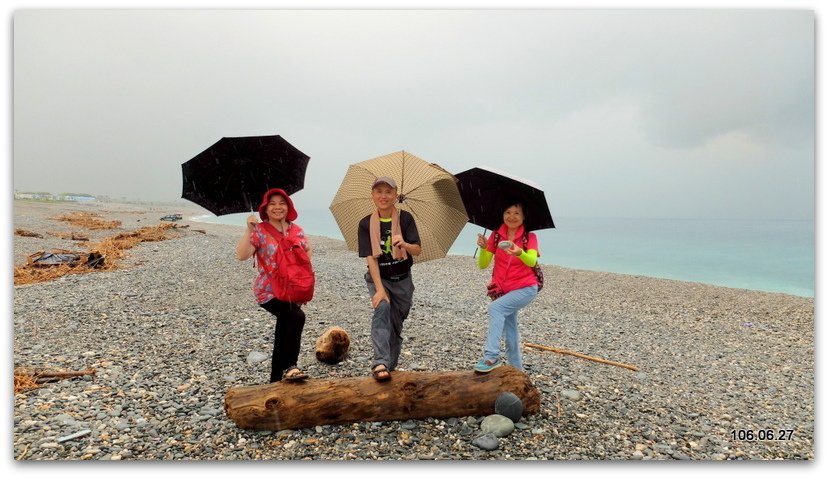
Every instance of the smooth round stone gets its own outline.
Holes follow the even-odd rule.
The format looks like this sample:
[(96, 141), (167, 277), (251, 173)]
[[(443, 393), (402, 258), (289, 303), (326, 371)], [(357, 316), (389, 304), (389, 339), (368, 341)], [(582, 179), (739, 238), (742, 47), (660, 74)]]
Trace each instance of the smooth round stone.
[(483, 420), (480, 427), (484, 433), (491, 433), (498, 437), (503, 437), (509, 435), (515, 428), (512, 420), (502, 415), (496, 414), (486, 416)]
[(499, 445), (499, 441), (494, 435), (490, 433), (486, 433), (477, 437), (472, 441), (472, 445), (487, 451), (491, 451), (497, 449)]
[(247, 364), (252, 366), (258, 363), (262, 362), (268, 358), (268, 355), (264, 353), (256, 351), (251, 351), (247, 357)]
[(582, 396), (580, 392), (573, 390), (564, 390), (561, 392), (561, 396), (566, 399), (572, 401), (578, 401), (580, 400)]
[(518, 396), (511, 392), (502, 392), (497, 398), (495, 402), (495, 413), (507, 417), (513, 422), (517, 422), (521, 419), (524, 409), (522, 402)]

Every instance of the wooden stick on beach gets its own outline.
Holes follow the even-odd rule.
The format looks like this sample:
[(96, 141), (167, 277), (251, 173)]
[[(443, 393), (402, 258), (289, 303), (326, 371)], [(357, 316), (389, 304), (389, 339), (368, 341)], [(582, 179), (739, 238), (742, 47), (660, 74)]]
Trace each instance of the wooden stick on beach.
[(82, 370), (78, 371), (48, 371), (38, 372), (37, 375), (38, 377), (47, 378), (69, 378), (87, 375), (92, 375), (96, 374), (96, 369), (92, 368)]
[(594, 361), (600, 363), (623, 367), (635, 371), (639, 370), (637, 366), (607, 360), (563, 349), (560, 349), (543, 345), (528, 343), (524, 343), (524, 346), (537, 349), (554, 352), (565, 355), (570, 355), (588, 360)]
[(47, 371), (35, 373), (36, 382), (39, 383), (61, 380), (61, 379), (77, 377), (87, 375), (95, 375), (97, 370), (91, 368), (79, 371), (70, 371), (60, 372), (56, 371), (50, 372)]

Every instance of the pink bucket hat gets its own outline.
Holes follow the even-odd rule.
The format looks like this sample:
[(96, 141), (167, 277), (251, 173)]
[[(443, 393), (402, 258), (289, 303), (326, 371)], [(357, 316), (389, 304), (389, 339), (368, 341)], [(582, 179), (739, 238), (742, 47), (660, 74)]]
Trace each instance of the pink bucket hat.
[(288, 208), (286, 219), (291, 222), (295, 221), (298, 216), (298, 214), (290, 197), (284, 190), (277, 188), (271, 188), (263, 196), (262, 202), (258, 209), (259, 214), (262, 221), (268, 221), (268, 216), (266, 212), (267, 206), (271, 197), (276, 194), (282, 196), (286, 201)]

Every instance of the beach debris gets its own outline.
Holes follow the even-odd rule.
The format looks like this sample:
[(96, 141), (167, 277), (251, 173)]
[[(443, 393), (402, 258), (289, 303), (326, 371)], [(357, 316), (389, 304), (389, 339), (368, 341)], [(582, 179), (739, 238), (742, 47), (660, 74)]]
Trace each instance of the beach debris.
[(87, 435), (91, 433), (91, 429), (84, 429), (77, 432), (61, 437), (57, 438), (56, 443), (60, 443), (77, 438)]
[(330, 327), (319, 336), (316, 341), (316, 349), (315, 353), (316, 359), (323, 363), (334, 364), (341, 362), (347, 357), (350, 344), (350, 339), (348, 333), (340, 327)]
[(119, 259), (125, 256), (127, 250), (142, 242), (156, 242), (171, 239), (173, 236), (168, 235), (166, 231), (176, 226), (170, 223), (166, 223), (155, 226), (146, 226), (132, 232), (121, 233), (107, 239), (89, 248), (92, 250), (101, 253), (114, 259)]
[(176, 214), (169, 214), (161, 217), (160, 220), (163, 221), (178, 221), (183, 219), (183, 218), (182, 214), (174, 213)]
[[(86, 253), (62, 250), (51, 251), (58, 257), (44, 257), (36, 264), (34, 260), (45, 252), (32, 254), (26, 264), (14, 268), (14, 285), (22, 285), (50, 281), (65, 275), (107, 270), (113, 270), (117, 268), (116, 261), (127, 255), (125, 251), (142, 242), (150, 242), (166, 240), (177, 236), (168, 234), (167, 230), (176, 226), (170, 222), (156, 226), (146, 226), (135, 231), (117, 234), (89, 247), (90, 252)], [(61, 254), (69, 254), (69, 256), (61, 256)], [(75, 260), (74, 255), (79, 256)], [(51, 267), (42, 267), (46, 265)]]
[(92, 368), (79, 371), (51, 371), (35, 370), (22, 367), (14, 369), (14, 392), (16, 393), (30, 389), (40, 388), (41, 384), (53, 382), (64, 379), (96, 374), (96, 370)]
[(84, 242), (89, 240), (89, 237), (87, 235), (73, 231), (68, 232), (48, 232), (48, 234), (65, 239)]
[(533, 348), (541, 350), (549, 351), (565, 355), (569, 355), (588, 360), (596, 362), (620, 367), (635, 371), (640, 370), (636, 366), (619, 362), (612, 361), (587, 355), (577, 352), (552, 347), (548, 346), (530, 343), (523, 343), (524, 347)]
[(81, 253), (75, 253), (64, 250), (55, 250), (57, 251), (50, 252), (40, 251), (28, 256), (28, 263), (36, 267), (44, 267), (62, 265), (60, 264), (76, 265), (81, 261)]
[(121, 221), (107, 221), (100, 219), (99, 220), (100, 214), (85, 212), (74, 212), (54, 217), (49, 219), (52, 219), (67, 222), (74, 225), (94, 230), (119, 228), (121, 225)]
[(65, 265), (73, 267), (83, 264), (88, 267), (99, 268), (104, 265), (104, 256), (96, 252), (86, 253), (63, 250), (54, 250), (51, 252), (40, 251), (28, 256), (27, 261), (27, 266), (39, 268), (50, 267)]
[(42, 371), (37, 373), (36, 380), (37, 383), (43, 383), (52, 382), (68, 378), (72, 378), (96, 374), (96, 369), (92, 368), (76, 371)]
[(95, 269), (103, 267), (105, 264), (105, 256), (97, 252), (92, 252), (88, 254), (85, 263), (85, 265), (89, 267), (95, 268)]
[(32, 237), (41, 238), (45, 237), (42, 234), (24, 229), (20, 228), (16, 228), (15, 230), (15, 234), (19, 236), (28, 237)]
[(19, 371), (16, 368), (13, 375), (14, 379), (14, 393), (19, 393), (23, 391), (39, 388), (42, 386), (36, 382), (36, 376), (24, 370)]

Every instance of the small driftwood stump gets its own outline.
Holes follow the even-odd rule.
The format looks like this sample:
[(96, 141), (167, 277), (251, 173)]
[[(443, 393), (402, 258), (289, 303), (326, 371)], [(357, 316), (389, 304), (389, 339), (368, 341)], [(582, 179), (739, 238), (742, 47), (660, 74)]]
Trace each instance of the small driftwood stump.
[(324, 363), (331, 364), (335, 364), (344, 360), (348, 354), (350, 343), (350, 338), (346, 331), (338, 327), (331, 327), (324, 332), (316, 341), (316, 349), (315, 353), (316, 359)]
[(536, 413), (540, 410), (540, 393), (531, 383), (526, 374), (510, 366), (502, 366), (484, 375), (470, 371), (428, 372), (391, 372), (392, 379), (379, 383), (370, 376), (336, 379), (312, 379), (302, 382), (278, 382), (264, 385), (233, 387), (226, 393), (224, 406), (227, 416), (242, 429), (273, 430), (306, 428), (318, 425), (351, 423), (365, 421), (386, 421), (412, 419), (472, 416), (486, 416), (494, 413), (494, 403), (502, 392), (512, 392), (520, 398), (524, 406), (524, 415)]

